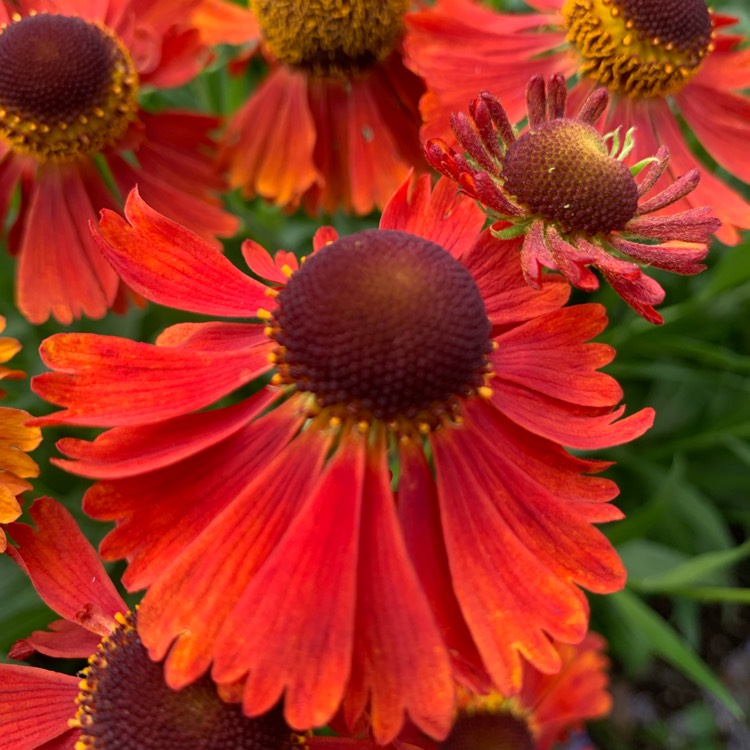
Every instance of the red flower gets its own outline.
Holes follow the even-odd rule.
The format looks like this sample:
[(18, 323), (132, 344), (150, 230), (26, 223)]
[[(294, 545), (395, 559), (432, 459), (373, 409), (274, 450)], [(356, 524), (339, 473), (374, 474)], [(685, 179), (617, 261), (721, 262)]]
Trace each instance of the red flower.
[(139, 0), (106, 0), (97, 4), (83, 0), (29, 1), (0, 3), (0, 69), (0, 217), (5, 220), (14, 190), (20, 187), (20, 207), (9, 236), (10, 251), (18, 255), (16, 294), (19, 309), (31, 322), (42, 323), (51, 315), (64, 324), (82, 315), (99, 318), (118, 300), (119, 278), (100, 254), (87, 228), (103, 206), (115, 207), (137, 182), (149, 201), (170, 216), (184, 222), (209, 241), (235, 233), (237, 220), (224, 212), (214, 192), (224, 185), (212, 168), (210, 131), (219, 124), (216, 118), (176, 110), (153, 114), (140, 109), (137, 102), (140, 85), (163, 88), (185, 83), (199, 71), (208, 54), (195, 29), (180, 21), (200, 0), (172, 0), (156, 3)]
[(652, 324), (664, 321), (652, 306), (663, 301), (665, 294), (661, 286), (642, 272), (639, 263), (685, 275), (699, 274), (713, 232), (720, 226), (708, 207), (694, 208), (672, 215), (648, 215), (676, 203), (699, 185), (699, 171), (692, 170), (648, 200), (641, 201), (668, 168), (669, 156), (666, 147), (629, 169), (622, 162), (633, 147), (632, 133), (628, 131), (622, 144), (619, 129), (602, 138), (593, 127), (607, 106), (607, 90), (598, 88), (584, 101), (577, 116), (565, 115), (567, 92), (563, 76), (552, 76), (548, 92), (541, 76), (532, 77), (527, 88), (528, 129), (517, 137), (503, 106), (493, 95), (485, 91), (470, 104), (469, 117), (461, 113), (451, 116), (452, 130), (467, 154), (459, 155), (441, 139), (432, 139), (425, 145), (428, 161), (439, 171), (458, 182), (464, 190), (505, 223), (495, 232), (498, 237), (513, 237), (524, 234), (520, 260), (525, 278), (534, 288), (541, 288), (544, 268), (559, 271), (576, 287), (590, 292), (600, 284), (588, 266), (597, 268), (622, 298)]
[(403, 66), (400, 48), (404, 17), (410, 0), (356, 1), (336, 6), (317, 0), (280, 4), (274, 0), (252, 0), (250, 13), (217, 1), (204, 6), (195, 19), (211, 42), (247, 43), (262, 50), (269, 74), (231, 120), (224, 141), (224, 159), (233, 186), (241, 188), (246, 196), (259, 195), (280, 205), (295, 207), (301, 202), (309, 212), (343, 210), (363, 215), (383, 206), (412, 166), (425, 166), (420, 147), (418, 100), (424, 89), (419, 79)]
[(633, 164), (655, 153), (661, 144), (667, 146), (672, 156), (662, 187), (698, 166), (705, 172), (699, 187), (683, 200), (680, 208), (714, 205), (723, 225), (717, 236), (728, 245), (739, 242), (738, 230), (750, 228), (750, 205), (719, 176), (706, 169), (681, 132), (678, 117), (684, 120), (708, 154), (732, 175), (750, 183), (750, 162), (745, 155), (750, 129), (750, 49), (737, 49), (743, 37), (725, 32), (737, 19), (714, 13), (700, 0), (526, 0), (535, 11), (524, 14), (500, 14), (469, 0), (439, 0), (434, 7), (407, 16), (406, 63), (425, 78), (428, 90), (420, 105), (426, 122), (422, 137), (449, 137), (449, 113), (462, 111), (479, 91), (489, 90), (502, 101), (512, 123), (524, 117), (523, 86), (532, 75), (549, 76), (557, 72), (579, 80), (570, 93), (575, 107), (598, 85), (606, 85), (613, 95), (603, 128), (636, 127), (637, 139), (631, 157)]
[(332, 750), (345, 747), (375, 750), (371, 740), (317, 738), (294, 733), (284, 722), (279, 708), (253, 720), (244, 716), (238, 704), (223, 701), (219, 696), (222, 692), (206, 676), (177, 693), (165, 685), (162, 665), (149, 659), (138, 634), (136, 615), (128, 611), (92, 548), (68, 512), (51, 498), (40, 498), (31, 506), (31, 516), (38, 529), (19, 523), (9, 524), (8, 531), (19, 547), (9, 546), (7, 552), (29, 576), (43, 600), (63, 619), (52, 622), (47, 631), (37, 631), (12, 646), (10, 658), (23, 659), (36, 652), (57, 658), (88, 658), (88, 666), (78, 677), (23, 665), (0, 664), (0, 728), (4, 750), (68, 750), (105, 747), (109, 750), (170, 747), (232, 748), (236, 750)]
[(602, 652), (605, 645), (604, 638), (594, 633), (589, 633), (579, 645), (556, 644), (562, 663), (560, 671), (551, 675), (545, 675), (529, 665), (524, 665), (522, 689), (519, 695), (507, 698), (496, 692), (480, 695), (464, 690), (459, 690), (457, 717), (450, 735), (440, 744), (422, 738), (415, 741), (426, 750), (548, 750), (568, 737), (570, 733), (581, 729), (586, 721), (602, 718), (610, 712), (612, 701), (608, 690), (607, 659)]
[[(625, 573), (616, 552), (592, 524), (622, 517), (608, 501), (618, 493), (614, 482), (593, 476), (609, 464), (568, 455), (561, 445), (590, 450), (628, 441), (648, 430), (654, 416), (649, 408), (622, 420), (621, 388), (599, 369), (614, 357), (609, 346), (585, 342), (605, 328), (604, 308), (595, 304), (564, 308), (570, 286), (553, 279), (539, 293), (525, 284), (516, 258), (518, 247), (481, 230), (485, 215), (445, 179), (432, 190), (426, 176), (400, 188), (384, 210), (379, 229), (339, 238), (331, 227), (318, 230), (312, 255), (300, 267), (292, 254), (281, 251), (273, 260), (251, 240), (242, 249), (249, 267), (271, 287), (247, 277), (195, 235), (152, 210), (133, 192), (126, 206), (127, 222), (112, 212), (103, 213), (101, 250), (130, 286), (153, 302), (211, 315), (264, 321), (189, 323), (169, 327), (153, 345), (91, 334), (59, 334), (44, 341), (41, 357), (55, 372), (38, 375), (32, 386), (40, 396), (65, 408), (39, 423), (113, 427), (92, 442), (67, 438), (58, 443), (66, 470), (101, 480), (85, 494), (86, 513), (118, 524), (102, 544), (102, 555), (131, 562), (123, 580), (130, 589), (151, 586), (140, 608), (139, 629), (154, 659), (166, 658), (167, 682), (175, 688), (190, 683), (209, 668), (218, 683), (245, 681), (244, 710), (250, 716), (262, 714), (285, 694), (285, 717), (295, 729), (325, 724), (342, 704), (351, 727), (368, 709), (374, 738), (382, 744), (397, 736), (406, 713), (422, 731), (439, 739), (449, 733), (454, 709), (454, 678), (474, 689), (520, 690), (524, 658), (548, 674), (560, 669), (561, 658), (549, 638), (576, 643), (585, 635), (589, 608), (579, 585), (601, 594), (621, 588)], [(233, 405), (198, 411), (251, 382), (254, 392)]]
[[(37, 464), (26, 454), (38, 446), (41, 441), (41, 432), (39, 428), (27, 426), (30, 415), (26, 412), (17, 408), (0, 407), (0, 525), (18, 519), (22, 511), (17, 497), (31, 488), (28, 478), (38, 476), (39, 470)], [(17, 340), (7, 337), (0, 337), (0, 380), (24, 378), (26, 373), (3, 366), (22, 348)], [(6, 549), (6, 539), (4, 531), (0, 526), (0, 553)], [(5, 329), (5, 318), (0, 317), (0, 333)], [(5, 396), (4, 391), (0, 390), (0, 397)]]

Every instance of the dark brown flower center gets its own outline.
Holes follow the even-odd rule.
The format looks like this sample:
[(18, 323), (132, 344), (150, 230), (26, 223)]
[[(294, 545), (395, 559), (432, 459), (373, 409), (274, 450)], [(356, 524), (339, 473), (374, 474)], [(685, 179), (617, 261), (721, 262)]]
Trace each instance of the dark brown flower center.
[(252, 719), (244, 716), (238, 704), (225, 703), (218, 697), (215, 686), (208, 676), (177, 692), (165, 685), (162, 664), (151, 660), (137, 633), (134, 615), (129, 614), (115, 630), (102, 641), (100, 648), (90, 659), (82, 679), (75, 724), (80, 728), (81, 736), (75, 746), (89, 750), (238, 750), (300, 750), (300, 737), (294, 734), (285, 723), (280, 710), (274, 710), (264, 716)]
[(279, 346), (276, 353), (280, 379), (314, 395), (318, 407), (332, 409), (338, 416), (368, 423), (377, 420), (389, 422), (407, 421), (432, 428), (457, 399), (470, 396), (483, 386), (488, 367), (486, 356), (491, 349), (490, 326), (480, 292), (468, 271), (443, 248), (427, 240), (400, 231), (370, 230), (339, 239), (308, 259), (280, 293), (269, 333)]
[(107, 29), (79, 18), (44, 13), (23, 18), (5, 27), (0, 34), (0, 134), (13, 150), (44, 160), (67, 161), (80, 154), (89, 155), (115, 143), (122, 135), (135, 115), (138, 77), (127, 51), (119, 40)]
[(545, 122), (526, 132), (508, 149), (503, 167), (503, 175), (506, 191), (530, 211), (557, 225), (566, 233), (578, 232), (590, 235), (621, 229), (636, 213), (638, 199), (637, 186), (628, 168), (620, 161), (609, 155), (605, 142), (593, 126), (571, 119), (558, 119)]
[(533, 750), (536, 746), (526, 724), (519, 719), (509, 714), (474, 713), (459, 716), (450, 734), (440, 746), (441, 750)]
[(568, 31), (567, 39), (574, 44), (582, 58), (581, 73), (618, 92), (634, 98), (662, 96), (679, 91), (697, 71), (705, 58), (713, 49), (711, 15), (704, 0), (566, 0), (562, 11)]
[(250, 0), (250, 6), (259, 21), (265, 42), (276, 57), (286, 64), (299, 67), (315, 75), (345, 77), (363, 70), (386, 58), (394, 48), (403, 28), (403, 18), (408, 8), (409, 0), (304, 0)]

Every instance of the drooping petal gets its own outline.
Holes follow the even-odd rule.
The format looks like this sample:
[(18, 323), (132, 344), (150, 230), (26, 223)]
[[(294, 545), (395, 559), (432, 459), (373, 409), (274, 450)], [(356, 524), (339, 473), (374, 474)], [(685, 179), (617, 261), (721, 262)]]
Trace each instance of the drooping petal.
[(307, 81), (302, 73), (280, 66), (274, 69), (230, 122), (224, 137), (223, 161), (227, 164), (232, 185), (241, 188), (246, 196), (258, 195), (283, 205), (295, 205), (306, 191), (323, 179), (313, 159), (313, 151), (316, 141), (316, 130), (307, 100)]
[[(164, 582), (164, 597), (180, 588), (178, 568), (198, 577), (202, 566), (212, 564), (202, 556), (209, 554), (214, 544), (221, 550), (228, 535), (243, 532), (242, 526), (232, 526), (232, 519), (245, 513), (271, 513), (261, 504), (271, 491), (277, 493), (269, 508), (281, 501), (276, 480), (275, 462), (299, 428), (301, 420), (293, 403), (285, 404), (216, 445), (173, 465), (126, 479), (97, 483), (84, 496), (84, 510), (94, 518), (117, 521), (117, 527), (106, 536), (101, 546), (101, 555), (107, 559), (127, 558), (130, 563), (122, 581), (130, 590), (147, 587), (160, 577), (173, 562), (182, 559)], [(307, 481), (313, 481), (317, 447), (302, 463), (311, 469)], [(230, 576), (234, 586), (241, 583), (232, 569), (223, 569), (222, 573)], [(218, 518), (230, 504), (234, 509), (227, 512), (226, 521)], [(304, 448), (304, 444), (290, 447), (291, 455)], [(288, 492), (304, 489), (291, 482)], [(217, 594), (222, 596), (218, 585), (218, 573), (214, 573)], [(193, 601), (189, 588), (184, 602)], [(299, 499), (291, 495), (292, 508)], [(248, 542), (239, 539), (239, 548)], [(189, 565), (182, 557), (193, 559)], [(196, 529), (206, 530), (196, 536)], [(260, 502), (260, 511), (253, 511)]]
[(449, 656), (426, 597), (409, 558), (396, 515), (384, 440), (383, 435), (367, 453), (363, 489), (353, 667), (347, 691), (347, 711), (351, 726), (368, 705), (373, 736), (378, 744), (390, 743), (401, 730), (405, 714), (428, 735), (441, 740), (446, 736), (452, 724), (455, 698)]
[(95, 220), (95, 214), (84, 185), (80, 172), (84, 167), (47, 164), (39, 172), (28, 211), (17, 270), (17, 296), (19, 308), (32, 323), (43, 323), (51, 315), (64, 325), (83, 315), (94, 318), (101, 318), (114, 301), (119, 282), (113, 269), (101, 255), (87, 228), (87, 222)]
[[(19, 546), (8, 551), (24, 568), (42, 599), (57, 613), (71, 622), (78, 623), (99, 635), (106, 635), (114, 621), (114, 615), (127, 609), (93, 549), (68, 511), (51, 498), (40, 498), (30, 507), (30, 514), (37, 527), (36, 531), (25, 524), (15, 523), (8, 526), (10, 535)], [(77, 561), (75, 566), (69, 564), (71, 560)]]
[(175, 308), (206, 314), (236, 317), (255, 317), (259, 308), (268, 303), (263, 285), (242, 273), (217, 250), (189, 230), (155, 211), (140, 197), (137, 187), (129, 195), (124, 209), (127, 221), (114, 212), (103, 211), (100, 225), (101, 236), (97, 235), (98, 244), (103, 254), (129, 286), (149, 300)]
[[(217, 646), (213, 676), (218, 682), (237, 680), (247, 673), (243, 703), (244, 711), (251, 716), (261, 714), (276, 703), (285, 690), (285, 719), (292, 728), (319, 726), (328, 722), (340, 705), (351, 671), (356, 595), (356, 579), (366, 446), (361, 436), (345, 437), (316, 487), (310, 494), (273, 554), (252, 581), (224, 626), (224, 637)], [(284, 613), (283, 628), (269, 628), (269, 623), (276, 621), (279, 611)], [(237, 644), (238, 627), (243, 631), (242, 643)]]

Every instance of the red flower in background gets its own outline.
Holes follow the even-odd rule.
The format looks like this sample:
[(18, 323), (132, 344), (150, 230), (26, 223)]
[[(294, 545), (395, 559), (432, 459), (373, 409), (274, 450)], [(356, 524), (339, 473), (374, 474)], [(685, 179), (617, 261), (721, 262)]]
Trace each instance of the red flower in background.
[(604, 85), (613, 93), (603, 128), (635, 127), (638, 135), (631, 156), (633, 164), (655, 153), (662, 144), (670, 148), (670, 162), (660, 187), (699, 166), (704, 176), (698, 188), (682, 199), (681, 209), (713, 204), (723, 225), (717, 237), (730, 245), (739, 241), (739, 230), (750, 228), (750, 204), (717, 175), (708, 170), (681, 131), (680, 119), (696, 134), (699, 143), (721, 167), (745, 182), (750, 182), (750, 162), (745, 155), (750, 133), (750, 48), (738, 48), (744, 37), (726, 32), (736, 19), (711, 12), (703, 0), (526, 0), (535, 12), (522, 14), (500, 14), (469, 0), (439, 0), (434, 7), (407, 16), (406, 63), (426, 80), (428, 91), (420, 104), (424, 118), (423, 138), (449, 137), (449, 115), (463, 110), (479, 91), (489, 90), (501, 100), (512, 123), (524, 117), (523, 86), (532, 75), (578, 77), (570, 96), (577, 107), (596, 86)]
[(165, 684), (162, 664), (151, 660), (138, 635), (136, 614), (128, 611), (93, 549), (68, 512), (51, 498), (40, 498), (30, 508), (36, 529), (21, 523), (9, 524), (8, 531), (18, 546), (9, 546), (7, 552), (28, 575), (43, 600), (62, 618), (14, 644), (9, 657), (22, 660), (37, 652), (51, 657), (88, 659), (87, 669), (75, 676), (23, 665), (0, 664), (0, 730), (4, 750), (71, 750), (83, 748), (114, 750), (161, 750), (165, 748), (210, 748), (214, 750), (299, 750), (375, 749), (370, 740), (317, 738), (294, 733), (285, 723), (278, 707), (259, 718), (245, 718), (238, 704), (225, 701), (207, 675), (176, 693)]
[(140, 87), (164, 88), (183, 84), (199, 72), (208, 55), (197, 31), (182, 20), (199, 4), (199, 0), (173, 0), (155, 3), (144, 0), (111, 0), (95, 3), (84, 0), (29, 0), (21, 3), (4, 2), (0, 7), (0, 136), (0, 217), (6, 219), (15, 189), (20, 187), (20, 205), (9, 236), (10, 251), (18, 256), (16, 292), (19, 309), (33, 323), (42, 323), (51, 315), (64, 324), (82, 315), (99, 318), (117, 301), (120, 283), (116, 274), (100, 254), (87, 228), (102, 207), (116, 207), (136, 183), (152, 204), (171, 217), (180, 220), (209, 241), (235, 233), (238, 221), (224, 211), (214, 193), (224, 186), (213, 167), (210, 133), (219, 124), (216, 118), (176, 110), (152, 114), (138, 107)]
[(605, 642), (601, 636), (591, 632), (577, 645), (555, 644), (561, 659), (560, 671), (551, 675), (545, 675), (529, 665), (524, 666), (521, 693), (508, 699), (497, 692), (481, 695), (464, 690), (459, 690), (457, 717), (451, 733), (443, 742), (436, 743), (420, 737), (414, 741), (426, 750), (549, 750), (583, 727), (585, 722), (605, 717), (611, 709), (612, 700), (608, 690), (608, 660), (603, 653)]
[(194, 19), (211, 43), (247, 43), (262, 51), (269, 73), (231, 120), (224, 139), (224, 159), (232, 184), (248, 196), (258, 195), (283, 206), (295, 207), (301, 203), (309, 212), (343, 210), (360, 215), (382, 207), (413, 166), (425, 166), (420, 146), (418, 100), (424, 89), (419, 79), (402, 65), (401, 42), (404, 15), (410, 4), (409, 0), (358, 0), (345, 4), (308, 0), (282, 4), (274, 0), (251, 0), (249, 12), (217, 0), (203, 6)]
[(693, 192), (699, 183), (699, 171), (692, 170), (651, 198), (642, 200), (668, 168), (670, 160), (666, 147), (629, 169), (622, 163), (634, 144), (631, 131), (622, 142), (620, 129), (601, 137), (593, 126), (605, 110), (609, 98), (605, 89), (597, 89), (584, 101), (578, 114), (566, 116), (566, 85), (561, 75), (551, 77), (548, 91), (541, 76), (532, 77), (527, 88), (528, 127), (518, 137), (501, 103), (487, 91), (471, 102), (468, 117), (462, 113), (450, 117), (453, 130), (466, 155), (458, 154), (440, 138), (428, 141), (425, 148), (428, 161), (439, 171), (453, 179), (502, 223), (493, 230), (498, 237), (523, 236), (520, 259), (525, 279), (535, 288), (542, 288), (544, 268), (561, 272), (574, 286), (590, 292), (600, 284), (588, 266), (597, 268), (621, 297), (652, 324), (664, 322), (652, 305), (661, 303), (666, 295), (662, 287), (640, 269), (651, 266), (687, 276), (701, 272), (712, 234), (721, 226), (708, 207), (692, 208), (679, 213), (652, 215)]
[[(622, 516), (608, 501), (618, 493), (614, 482), (593, 476), (609, 464), (568, 455), (562, 445), (591, 450), (628, 441), (645, 432), (654, 418), (649, 408), (622, 420), (621, 388), (599, 369), (614, 357), (609, 346), (586, 342), (605, 327), (604, 309), (596, 304), (564, 308), (570, 286), (554, 279), (539, 293), (526, 285), (517, 262), (518, 246), (481, 231), (485, 215), (445, 179), (431, 192), (428, 176), (400, 188), (384, 211), (379, 228), (339, 239), (331, 228), (318, 230), (314, 254), (300, 267), (294, 255), (282, 251), (273, 260), (251, 240), (242, 248), (249, 267), (272, 286), (247, 277), (198, 237), (149, 208), (134, 192), (126, 205), (127, 221), (106, 210), (101, 223), (103, 253), (133, 289), (156, 303), (207, 314), (265, 321), (189, 323), (169, 327), (153, 345), (91, 334), (57, 334), (42, 344), (42, 357), (55, 372), (38, 375), (32, 386), (41, 397), (64, 408), (39, 423), (112, 427), (94, 441), (62, 439), (66, 470), (100, 480), (85, 496), (86, 513), (118, 524), (101, 546), (104, 557), (130, 560), (123, 582), (131, 589), (150, 587), (139, 612), (139, 631), (153, 658), (166, 660), (167, 683), (176, 688), (191, 683), (208, 669), (219, 684), (244, 682), (244, 711), (251, 716), (263, 714), (285, 694), (285, 719), (295, 729), (325, 724), (341, 706), (351, 727), (367, 713), (377, 743), (395, 738), (406, 715), (425, 733), (442, 739), (453, 723), (454, 679), (474, 689), (521, 690), (524, 658), (547, 674), (560, 669), (561, 657), (549, 638), (575, 644), (586, 632), (589, 607), (579, 585), (601, 594), (621, 588), (625, 574), (615, 550), (593, 524)], [(255, 380), (254, 393), (229, 406), (199, 411)]]

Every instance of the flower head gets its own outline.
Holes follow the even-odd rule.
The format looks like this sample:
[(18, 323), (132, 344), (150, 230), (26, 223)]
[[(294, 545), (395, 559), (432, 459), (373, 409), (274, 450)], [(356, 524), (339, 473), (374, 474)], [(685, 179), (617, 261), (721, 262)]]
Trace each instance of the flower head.
[[(222, 700), (231, 697), (231, 686), (217, 687), (207, 675), (177, 692), (164, 684), (163, 665), (150, 659), (137, 631), (137, 614), (127, 609), (95, 553), (69, 513), (51, 497), (36, 500), (29, 511), (37, 529), (22, 523), (9, 524), (8, 530), (17, 546), (9, 546), (7, 552), (27, 574), (41, 596), (63, 619), (53, 622), (47, 631), (37, 631), (12, 646), (10, 657), (22, 660), (37, 652), (53, 657), (87, 658), (88, 664), (77, 677), (23, 665), (0, 664), (0, 698), (5, 709), (0, 716), (4, 750), (31, 750), (54, 747), (88, 750), (181, 750), (188, 747), (214, 750), (330, 750), (328, 741), (294, 733), (285, 723), (278, 707), (255, 719), (244, 716), (239, 703)], [(351, 740), (351, 748), (373, 748), (372, 742)]]
[(480, 90), (490, 90), (499, 98), (513, 124), (524, 116), (522, 88), (531, 75), (550, 76), (558, 72), (577, 81), (569, 94), (577, 105), (597, 86), (606, 86), (611, 96), (602, 129), (635, 128), (638, 136), (627, 163), (633, 165), (654, 154), (661, 143), (667, 146), (672, 157), (658, 185), (661, 189), (698, 166), (703, 176), (699, 187), (680, 199), (680, 210), (712, 204), (722, 224), (717, 236), (725, 243), (737, 243), (740, 229), (750, 228), (750, 204), (713, 171), (687, 141), (679, 124), (682, 119), (712, 159), (731, 174), (746, 182), (750, 181), (750, 165), (744, 155), (750, 129), (750, 52), (737, 47), (744, 39), (725, 30), (737, 20), (713, 12), (704, 0), (529, 0), (533, 13), (503, 15), (470, 0), (438, 0), (434, 7), (407, 15), (406, 62), (425, 79), (428, 90), (420, 105), (425, 119), (423, 138), (451, 138), (448, 127), (449, 113), (461, 111)]
[(418, 136), (420, 120), (417, 104), (423, 88), (420, 80), (403, 66), (400, 55), (404, 16), (410, 4), (408, 0), (356, 0), (352, 2), (309, 0), (281, 3), (270, 0), (252, 0), (249, 13), (215, 2), (213, 12), (200, 11), (197, 22), (212, 41), (248, 42), (260, 49), (268, 65), (268, 75), (230, 121), (224, 141), (223, 160), (229, 171), (231, 183), (247, 196), (259, 195), (280, 205), (294, 207), (301, 203), (310, 212), (333, 211), (338, 208), (361, 215), (382, 207), (413, 165), (425, 167)]
[(87, 227), (102, 207), (115, 207), (136, 183), (151, 202), (169, 215), (182, 220), (211, 242), (235, 231), (237, 220), (224, 212), (215, 194), (224, 184), (212, 168), (209, 132), (218, 125), (216, 118), (180, 112), (146, 113), (137, 105), (142, 85), (160, 88), (185, 83), (200, 70), (208, 54), (195, 29), (181, 19), (200, 3), (196, 0), (174, 0), (146, 9), (139, 0), (116, 0), (95, 4), (73, 0), (60, 0), (51, 11), (48, 2), (33, 0), (23, 4), (23, 13), (14, 12), (16, 3), (0, 3), (0, 218), (5, 218), (15, 189), (20, 188), (20, 208), (8, 238), (12, 252), (18, 255), (16, 295), (20, 311), (34, 323), (42, 323), (51, 315), (65, 324), (82, 315), (100, 317), (115, 304), (123, 305), (119, 279), (99, 253)]
[[(40, 375), (32, 385), (40, 396), (65, 408), (39, 422), (112, 427), (92, 442), (66, 438), (59, 443), (67, 470), (100, 480), (85, 496), (86, 513), (118, 523), (102, 545), (103, 556), (131, 561), (123, 580), (129, 588), (150, 587), (140, 607), (139, 631), (153, 658), (166, 660), (167, 682), (175, 688), (190, 683), (211, 667), (216, 682), (242, 682), (244, 712), (259, 716), (285, 695), (285, 720), (296, 729), (325, 724), (341, 706), (351, 727), (366, 715), (377, 743), (395, 738), (406, 716), (427, 735), (445, 738), (453, 721), (455, 681), (480, 691), (493, 685), (508, 695), (520, 691), (524, 659), (547, 673), (560, 669), (561, 657), (549, 638), (575, 643), (585, 635), (589, 609), (579, 586), (605, 593), (622, 587), (625, 572), (612, 546), (592, 524), (621, 517), (608, 502), (618, 492), (613, 482), (594, 476), (608, 464), (571, 456), (562, 446), (591, 449), (629, 441), (649, 428), (654, 414), (648, 409), (622, 419), (621, 390), (613, 379), (597, 370), (614, 356), (608, 346), (586, 342), (605, 327), (604, 311), (598, 304), (564, 308), (570, 286), (555, 279), (537, 293), (524, 282), (516, 258), (517, 246), (482, 230), (485, 214), (453, 184), (423, 177), (400, 188), (384, 211), (379, 228), (340, 239), (331, 227), (318, 230), (312, 255), (300, 265), (291, 253), (279, 252), (273, 260), (254, 241), (245, 242), (244, 258), (266, 285), (240, 272), (198, 237), (150, 209), (135, 192), (129, 197), (125, 220), (107, 211), (101, 221), (101, 250), (132, 288), (155, 302), (201, 313), (262, 321), (189, 323), (168, 327), (154, 345), (89, 334), (58, 334), (44, 342), (41, 355), (53, 372)], [(201, 410), (254, 380), (253, 395), (211, 410)]]
[(606, 643), (601, 636), (590, 632), (579, 645), (556, 644), (562, 663), (560, 671), (552, 675), (542, 674), (527, 664), (524, 669), (523, 688), (519, 695), (507, 698), (496, 692), (480, 695), (464, 689), (458, 692), (456, 720), (449, 736), (441, 743), (422, 741), (418, 743), (426, 750), (548, 750), (567, 738), (570, 733), (581, 728), (585, 721), (601, 718), (609, 712), (612, 701), (608, 689), (608, 660), (602, 652)]
[(565, 115), (566, 89), (562, 76), (551, 77), (548, 91), (541, 76), (532, 78), (527, 86), (528, 130), (517, 136), (500, 102), (486, 91), (470, 103), (469, 117), (461, 113), (452, 117), (452, 129), (467, 155), (461, 156), (439, 138), (426, 144), (427, 158), (436, 169), (455, 180), (506, 226), (494, 231), (499, 238), (524, 234), (520, 260), (526, 280), (536, 288), (541, 288), (543, 268), (559, 271), (576, 287), (589, 291), (598, 288), (598, 281), (587, 265), (597, 268), (622, 298), (646, 319), (657, 324), (663, 320), (653, 307), (664, 299), (664, 289), (641, 270), (641, 264), (689, 275), (701, 272), (711, 235), (720, 225), (705, 206), (670, 215), (648, 215), (673, 204), (696, 188), (700, 178), (694, 169), (648, 200), (641, 201), (668, 167), (669, 157), (666, 149), (628, 169), (622, 161), (633, 146), (630, 130), (622, 143), (619, 129), (602, 137), (593, 125), (601, 116), (607, 104), (607, 90), (597, 89), (585, 101), (576, 117)]
[[(0, 407), (0, 524), (9, 523), (19, 517), (22, 511), (17, 497), (31, 488), (28, 478), (38, 476), (38, 466), (27, 454), (38, 446), (41, 441), (41, 430), (37, 427), (26, 426), (27, 421), (32, 417), (27, 412), (14, 408)], [(17, 340), (7, 337), (0, 337), (0, 379), (16, 379), (25, 377), (24, 372), (3, 366), (22, 348)], [(4, 551), (7, 543), (4, 531), (0, 528), (0, 552)], [(5, 327), (5, 319), (0, 316), (0, 333)], [(1, 390), (0, 396), (6, 395)]]

